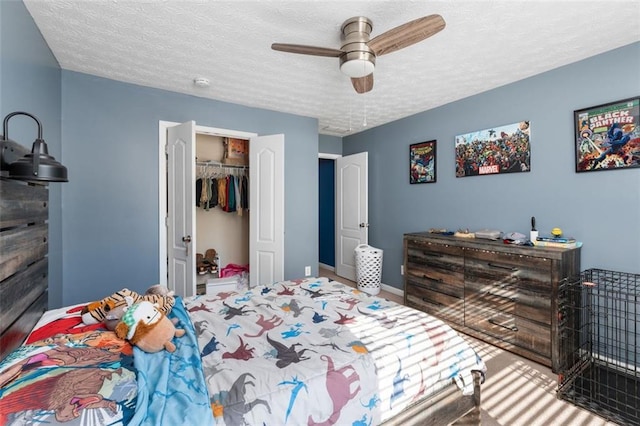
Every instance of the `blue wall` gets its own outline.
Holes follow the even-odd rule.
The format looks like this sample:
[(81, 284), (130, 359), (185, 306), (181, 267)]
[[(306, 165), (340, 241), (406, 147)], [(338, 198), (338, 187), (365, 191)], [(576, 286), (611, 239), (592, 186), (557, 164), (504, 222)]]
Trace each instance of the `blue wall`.
[[(61, 95), (60, 68), (24, 5), (21, 1), (0, 1), (0, 121), (9, 113), (16, 111), (25, 111), (38, 117), (43, 126), (43, 137), (48, 146), (49, 154), (66, 165), (62, 159), (61, 128)], [(51, 307), (60, 306), (62, 301), (62, 250), (61, 190), (66, 183), (54, 183), (49, 185), (49, 303)], [(15, 116), (10, 119), (8, 127), (9, 137), (30, 150), (37, 135), (37, 124), (28, 117)], [(73, 179), (73, 171), (69, 173)]]
[[(384, 249), (383, 282), (402, 289), (402, 235), (407, 232), (426, 231), (430, 228), (469, 229), (494, 228), (507, 232), (517, 231), (528, 235), (531, 215), (536, 217), (538, 230), (545, 233), (557, 226), (583, 242), (581, 269), (600, 268), (640, 274), (640, 168), (575, 174), (573, 110), (640, 95), (640, 42), (630, 45), (511, 84), (348, 137), (343, 138), (343, 155), (369, 151), (369, 240), (372, 245)], [(468, 132), (523, 121), (531, 121), (531, 173), (455, 178), (454, 137)], [(408, 181), (408, 150), (411, 143), (437, 139), (437, 184), (410, 185)]]
[(341, 137), (326, 135), (319, 135), (318, 142), (318, 152), (321, 153), (342, 155), (342, 139)]
[(318, 185), (317, 162), (318, 136), (316, 119), (247, 107), (123, 83), (69, 71), (62, 71), (64, 163), (73, 173), (73, 180), (63, 190), (63, 209), (65, 292), (63, 302), (68, 303), (91, 299), (125, 287), (141, 291), (158, 281), (159, 210), (158, 199), (158, 124), (160, 120), (179, 122), (194, 120), (200, 125), (258, 133), (262, 135), (285, 133), (285, 279), (303, 276), (305, 265), (312, 265), (312, 273), (317, 275), (318, 253)]

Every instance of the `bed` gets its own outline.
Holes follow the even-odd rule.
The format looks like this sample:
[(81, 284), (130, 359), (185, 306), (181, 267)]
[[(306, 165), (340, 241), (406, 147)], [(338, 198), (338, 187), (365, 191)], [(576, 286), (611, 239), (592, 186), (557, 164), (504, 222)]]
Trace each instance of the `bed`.
[(324, 278), (309, 278), (182, 299), (178, 296), (170, 315), (186, 333), (174, 339), (176, 352), (145, 353), (99, 325), (84, 325), (79, 315), (83, 304), (43, 312), (46, 306), (46, 275), (42, 277), (42, 262), (46, 262), (46, 242), (37, 259), (17, 262), (4, 252), (21, 252), (33, 244), (29, 235), (35, 230), (33, 240), (42, 244), (41, 231), (27, 228), (46, 226), (46, 220), (34, 220), (26, 206), (34, 196), (32, 189), (46, 197), (46, 188), (1, 180), (0, 185), (0, 208), (19, 203), (20, 211), (2, 216), (2, 280), (0, 284), (0, 356), (0, 424), (42, 423), (71, 425), (90, 424), (209, 424), (222, 426), (241, 425), (409, 425), (479, 424), (480, 388), (485, 369), (481, 359), (465, 341), (446, 324), (423, 313)]

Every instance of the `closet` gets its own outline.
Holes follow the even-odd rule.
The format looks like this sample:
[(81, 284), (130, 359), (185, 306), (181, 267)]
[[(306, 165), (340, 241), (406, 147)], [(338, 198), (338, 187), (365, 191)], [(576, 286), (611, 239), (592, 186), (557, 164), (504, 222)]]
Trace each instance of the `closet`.
[[(196, 294), (198, 277), (196, 267), (197, 253), (204, 254), (208, 248), (216, 249), (220, 256), (219, 262), (223, 267), (229, 264), (250, 265), (249, 286), (272, 283), (284, 279), (284, 134), (258, 136), (254, 133), (196, 125), (194, 121), (180, 123), (159, 121), (159, 204), (161, 211), (159, 218), (159, 268), (160, 284), (166, 285), (180, 295), (186, 297)], [(229, 167), (232, 158), (225, 159), (224, 138), (248, 140), (248, 166), (243, 169), (249, 176), (248, 186), (250, 214), (239, 215), (235, 213), (208, 211), (200, 211), (195, 202), (197, 165), (195, 161), (205, 163), (202, 167)], [(213, 225), (216, 216), (228, 221)]]
[(248, 205), (249, 172), (248, 161), (248, 140), (244, 140), (204, 134), (197, 134), (195, 147), (196, 165), (195, 199), (196, 225), (195, 252), (205, 256), (205, 265), (207, 265), (207, 254), (216, 251), (218, 268), (197, 268), (202, 265), (196, 260), (197, 275), (196, 282), (199, 292), (203, 292), (208, 279), (220, 277), (220, 269), (229, 264), (242, 265), (249, 265), (250, 219)]

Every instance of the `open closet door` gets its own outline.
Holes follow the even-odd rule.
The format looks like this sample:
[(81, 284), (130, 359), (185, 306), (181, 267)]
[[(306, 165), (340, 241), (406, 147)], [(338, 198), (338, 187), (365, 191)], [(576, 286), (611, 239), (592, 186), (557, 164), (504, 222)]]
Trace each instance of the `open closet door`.
[(250, 234), (250, 286), (270, 284), (284, 279), (284, 134), (274, 135), (251, 138), (250, 143)]
[(194, 206), (195, 158), (195, 121), (190, 121), (168, 129), (166, 153), (167, 153), (167, 229), (168, 282), (167, 286), (178, 295), (185, 297), (196, 295), (195, 264), (195, 210)]
[(336, 275), (356, 281), (355, 248), (360, 244), (368, 244), (368, 153), (364, 152), (336, 159)]

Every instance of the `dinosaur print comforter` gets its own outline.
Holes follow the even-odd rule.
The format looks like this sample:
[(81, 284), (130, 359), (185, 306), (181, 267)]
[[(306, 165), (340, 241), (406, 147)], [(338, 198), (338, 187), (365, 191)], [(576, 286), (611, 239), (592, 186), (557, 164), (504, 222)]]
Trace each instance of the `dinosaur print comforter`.
[(473, 393), (472, 370), (486, 370), (482, 361), (458, 334), (441, 321), (423, 313), (324, 278), (280, 282), (239, 292), (224, 292), (185, 299), (185, 304), (197, 333), (212, 411), (217, 425), (351, 425), (356, 426), (375, 425), (390, 418), (421, 398), (427, 398), (454, 381), (465, 394)]
[(0, 362), (0, 425), (49, 424), (76, 425), (188, 425), (213, 424), (213, 419), (203, 373), (194, 329), (179, 296), (169, 317), (178, 319), (178, 327), (186, 329), (186, 335), (173, 340), (177, 347), (174, 353), (164, 351), (152, 354), (145, 353), (96, 324), (89, 326), (83, 325), (80, 316), (81, 305), (49, 311), (44, 314), (25, 343)]

